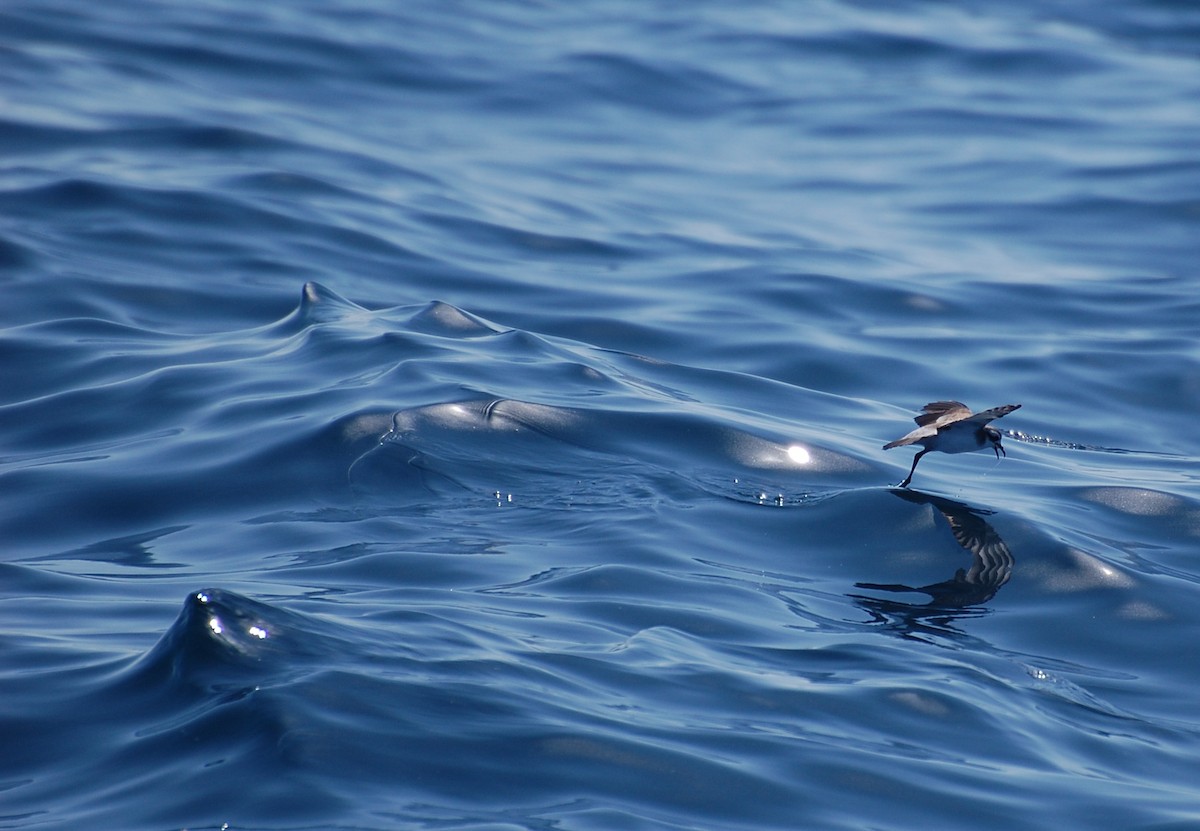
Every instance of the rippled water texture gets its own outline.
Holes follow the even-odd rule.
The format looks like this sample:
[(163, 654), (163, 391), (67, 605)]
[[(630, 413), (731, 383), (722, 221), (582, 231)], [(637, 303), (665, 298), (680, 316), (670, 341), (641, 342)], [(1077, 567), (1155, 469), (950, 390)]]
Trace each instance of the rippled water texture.
[[(102, 4), (6, 2), (0, 18), (0, 829), (251, 829), (1187, 829), (1200, 827), (1199, 569), (1200, 251), (1200, 15), (1191, 4), (720, 4), (574, 3)], [(927, 401), (1024, 405), (1000, 421), (1007, 455), (929, 453), (902, 490), (914, 449), (883, 450)]]

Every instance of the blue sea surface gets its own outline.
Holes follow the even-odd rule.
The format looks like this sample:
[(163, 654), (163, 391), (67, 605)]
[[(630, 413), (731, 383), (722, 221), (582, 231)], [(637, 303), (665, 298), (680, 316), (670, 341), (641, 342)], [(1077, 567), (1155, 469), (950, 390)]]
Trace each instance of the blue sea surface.
[[(0, 828), (273, 831), (308, 829), (875, 829), (1130, 829), (1200, 829), (1200, 7), (1188, 2), (770, 2), (301, 2), (9, 0), (0, 18)], [(927, 401), (1024, 405), (997, 422), (1007, 453), (927, 454), (904, 490), (913, 448), (883, 451)]]

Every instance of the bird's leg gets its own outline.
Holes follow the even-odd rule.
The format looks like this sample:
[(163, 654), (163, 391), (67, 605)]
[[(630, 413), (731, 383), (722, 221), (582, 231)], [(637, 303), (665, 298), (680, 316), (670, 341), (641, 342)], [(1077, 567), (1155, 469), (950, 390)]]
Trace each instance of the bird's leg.
[(914, 458), (913, 462), (907, 477), (900, 483), (898, 487), (903, 488), (907, 488), (911, 482), (913, 474), (919, 460), (926, 453), (930, 450), (926, 448), (917, 453)]

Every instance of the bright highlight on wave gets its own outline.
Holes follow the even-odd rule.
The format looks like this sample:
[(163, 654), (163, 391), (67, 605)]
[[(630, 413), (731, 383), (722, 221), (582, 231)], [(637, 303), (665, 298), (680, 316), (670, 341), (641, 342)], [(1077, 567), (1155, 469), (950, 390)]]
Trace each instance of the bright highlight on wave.
[(787, 448), (787, 455), (790, 460), (796, 464), (801, 465), (805, 465), (811, 462), (811, 456), (808, 450), (802, 446), (798, 445), (792, 445)]

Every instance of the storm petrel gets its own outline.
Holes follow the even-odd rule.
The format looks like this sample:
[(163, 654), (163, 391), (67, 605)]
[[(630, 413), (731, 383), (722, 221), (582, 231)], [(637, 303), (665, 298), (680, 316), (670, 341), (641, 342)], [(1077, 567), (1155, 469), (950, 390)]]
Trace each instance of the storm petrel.
[(926, 404), (914, 420), (919, 427), (900, 439), (888, 443), (883, 446), (884, 450), (907, 445), (920, 444), (923, 448), (914, 458), (909, 474), (898, 487), (905, 488), (909, 485), (918, 462), (927, 452), (964, 453), (992, 447), (998, 459), (1002, 453), (1006, 454), (1001, 444), (1001, 434), (997, 429), (987, 426), (990, 422), (1020, 408), (1020, 404), (1004, 405), (973, 414), (967, 406), (957, 401), (938, 401)]

